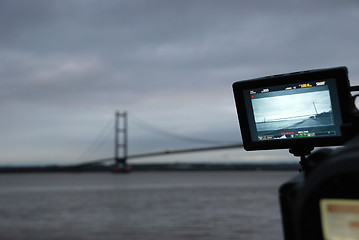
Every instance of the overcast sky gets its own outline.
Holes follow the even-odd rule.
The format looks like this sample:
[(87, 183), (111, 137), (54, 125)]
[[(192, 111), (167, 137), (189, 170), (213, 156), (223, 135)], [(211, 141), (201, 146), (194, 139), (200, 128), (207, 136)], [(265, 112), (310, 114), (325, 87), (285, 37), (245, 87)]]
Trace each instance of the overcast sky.
[[(0, 0), (0, 164), (17, 164), (50, 163), (63, 164), (113, 156), (113, 123), (115, 110), (127, 111), (129, 115), (129, 154), (192, 147), (214, 145), (241, 140), (239, 132), (231, 86), (233, 82), (273, 74), (346, 65), (353, 84), (359, 84), (359, 33), (356, 28), (359, 21), (359, 1), (308, 0), (302, 1), (242, 1), (180, 0), (176, 1), (160, 0), (107, 0), (103, 1), (87, 0), (56, 1), (46, 0)], [(153, 134), (145, 129), (146, 123), (178, 135), (195, 138), (214, 140), (206, 145), (183, 141)], [(230, 151), (203, 155), (206, 159), (216, 161), (241, 160), (240, 152)], [(248, 159), (262, 159), (263, 151), (250, 154)], [(273, 155), (273, 160), (282, 158)], [(98, 141), (100, 146), (92, 147)]]

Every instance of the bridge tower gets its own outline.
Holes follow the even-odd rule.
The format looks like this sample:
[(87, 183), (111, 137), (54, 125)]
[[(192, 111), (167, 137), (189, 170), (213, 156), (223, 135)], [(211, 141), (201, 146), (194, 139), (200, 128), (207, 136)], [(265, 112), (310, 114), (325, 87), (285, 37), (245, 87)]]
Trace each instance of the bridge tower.
[(121, 112), (116, 111), (115, 116), (115, 147), (114, 152), (115, 166), (114, 172), (130, 172), (130, 168), (127, 163), (127, 155), (128, 141), (127, 112), (119, 113)]

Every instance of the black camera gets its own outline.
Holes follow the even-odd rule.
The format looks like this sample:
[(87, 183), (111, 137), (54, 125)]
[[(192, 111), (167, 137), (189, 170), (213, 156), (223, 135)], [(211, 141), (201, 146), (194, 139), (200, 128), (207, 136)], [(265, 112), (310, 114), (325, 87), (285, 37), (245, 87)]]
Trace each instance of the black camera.
[[(244, 148), (248, 150), (289, 149), (290, 153), (301, 158), (301, 172), (292, 179), (280, 186), (279, 196), (285, 240), (298, 240), (323, 239), (330, 240), (359, 239), (359, 142), (358, 111), (355, 106), (351, 91), (358, 91), (358, 87), (350, 87), (348, 76), (348, 71), (346, 67), (332, 68), (306, 71), (270, 76), (250, 80), (235, 82), (233, 88)], [(342, 146), (335, 149), (323, 148), (312, 153), (313, 147)]]

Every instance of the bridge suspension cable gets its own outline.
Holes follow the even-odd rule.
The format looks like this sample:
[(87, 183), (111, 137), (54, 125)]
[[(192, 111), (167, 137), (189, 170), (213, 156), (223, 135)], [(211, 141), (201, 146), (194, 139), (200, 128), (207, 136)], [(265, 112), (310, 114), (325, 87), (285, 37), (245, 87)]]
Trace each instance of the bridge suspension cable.
[(113, 135), (113, 120), (111, 117), (103, 127), (95, 139), (84, 151), (78, 158), (78, 160), (89, 159), (93, 158), (93, 155), (97, 152), (103, 147), (105, 143), (108, 139), (110, 135)]
[(197, 138), (183, 135), (175, 133), (169, 131), (158, 127), (140, 118), (132, 113), (130, 114), (134, 121), (130, 121), (133, 122), (139, 127), (147, 131), (164, 136), (173, 138), (178, 139), (184, 141), (197, 143), (212, 144), (220, 144), (237, 143), (237, 141), (225, 141), (209, 139)]

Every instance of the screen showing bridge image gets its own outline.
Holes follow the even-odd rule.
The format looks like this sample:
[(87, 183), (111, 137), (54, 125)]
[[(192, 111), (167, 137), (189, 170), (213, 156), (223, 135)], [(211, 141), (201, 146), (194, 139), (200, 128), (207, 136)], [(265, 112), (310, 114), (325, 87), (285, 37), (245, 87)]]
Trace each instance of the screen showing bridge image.
[(319, 87), (313, 87), (305, 89), (296, 89), (268, 92), (256, 94), (251, 96), (254, 119), (257, 133), (257, 141), (267, 140), (314, 137), (326, 137), (335, 136), (337, 133), (333, 115), (333, 110), (328, 86), (321, 86)]

